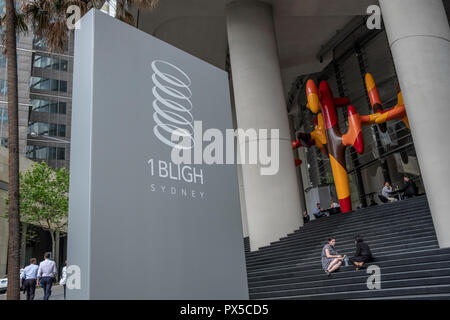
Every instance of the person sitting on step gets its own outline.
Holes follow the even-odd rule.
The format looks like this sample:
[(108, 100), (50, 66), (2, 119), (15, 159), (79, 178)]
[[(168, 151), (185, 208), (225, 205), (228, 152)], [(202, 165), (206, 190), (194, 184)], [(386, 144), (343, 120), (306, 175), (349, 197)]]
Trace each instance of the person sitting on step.
[(404, 192), (405, 197), (410, 198), (417, 195), (418, 193), (418, 188), (414, 181), (410, 180), (408, 176), (405, 175), (404, 178), (405, 187), (398, 192)]
[(327, 210), (322, 210), (320, 204), (321, 203), (317, 203), (317, 207), (315, 209), (314, 213), (313, 213), (316, 219), (326, 216), (326, 215), (325, 211)]
[(398, 201), (397, 199), (391, 196), (391, 194), (393, 191), (392, 187), (389, 182), (385, 182), (384, 187), (382, 189), (382, 196), (390, 202)]
[(305, 211), (303, 214), (303, 220), (304, 224), (308, 223), (310, 220), (310, 218), (307, 212)]
[(339, 269), (342, 263), (346, 256), (346, 255), (343, 256), (338, 253), (335, 248), (336, 241), (334, 237), (330, 237), (327, 242), (327, 244), (323, 247), (322, 252), (321, 259), (322, 257), (322, 267), (326, 274), (330, 277), (331, 273)]
[(340, 205), (336, 202), (333, 200), (331, 200), (330, 208), (328, 210), (331, 216), (333, 214), (339, 213), (341, 212), (340, 207)]
[(373, 261), (373, 257), (369, 246), (364, 242), (363, 238), (358, 235), (358, 236), (355, 237), (355, 241), (356, 249), (355, 256), (349, 259), (351, 263), (352, 263), (356, 266), (356, 270), (359, 270), (366, 263)]

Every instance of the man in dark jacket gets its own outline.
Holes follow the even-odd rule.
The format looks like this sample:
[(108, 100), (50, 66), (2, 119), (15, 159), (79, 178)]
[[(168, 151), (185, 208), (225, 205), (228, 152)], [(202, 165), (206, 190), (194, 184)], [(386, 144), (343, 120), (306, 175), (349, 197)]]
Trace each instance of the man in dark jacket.
[(364, 241), (361, 236), (356, 236), (355, 239), (356, 252), (354, 257), (350, 258), (350, 262), (354, 264), (356, 266), (356, 270), (359, 270), (365, 263), (373, 261), (373, 257), (370, 248)]
[(406, 176), (404, 176), (404, 180), (405, 184), (404, 188), (402, 190), (407, 198), (410, 198), (417, 195), (418, 191), (418, 189), (415, 183)]
[(303, 218), (304, 224), (308, 223), (310, 220), (310, 218), (306, 211), (303, 213)]

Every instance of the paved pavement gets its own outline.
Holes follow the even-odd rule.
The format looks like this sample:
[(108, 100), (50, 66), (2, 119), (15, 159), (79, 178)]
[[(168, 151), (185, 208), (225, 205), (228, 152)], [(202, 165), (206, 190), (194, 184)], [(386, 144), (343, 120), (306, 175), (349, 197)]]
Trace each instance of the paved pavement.
[[(50, 300), (63, 300), (64, 298), (63, 292), (63, 287), (58, 285), (54, 285), (52, 288), (52, 293), (50, 297)], [(39, 288), (36, 288), (35, 296), (35, 300), (42, 300), (44, 295), (43, 290), (40, 286)], [(2, 293), (4, 294), (0, 294), (0, 300), (6, 300), (6, 293)], [(26, 295), (22, 293), (21, 294), (21, 300), (26, 300)]]

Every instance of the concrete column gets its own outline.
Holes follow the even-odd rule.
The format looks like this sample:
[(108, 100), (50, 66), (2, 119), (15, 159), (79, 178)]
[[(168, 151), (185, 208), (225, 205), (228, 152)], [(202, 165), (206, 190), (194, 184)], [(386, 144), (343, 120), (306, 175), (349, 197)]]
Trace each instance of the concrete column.
[(227, 7), (227, 27), (236, 110), (236, 114), (238, 127), (246, 130), (250, 128), (259, 129), (279, 129), (280, 136), (279, 143), (279, 172), (275, 175), (263, 177), (260, 173), (260, 165), (242, 165), (242, 174), (251, 251), (253, 251), (291, 233), (302, 224), (300, 200), (291, 142), (288, 118), (280, 71), (273, 21), (272, 9), (270, 5), (259, 1), (239, 1), (231, 2)]
[(450, 153), (450, 96), (449, 92), (450, 84), (450, 29), (442, 0), (379, 0), (394, 61), (400, 84), (402, 89), (413, 138), (434, 223), (440, 247), (450, 247), (450, 215), (448, 211), (450, 204), (450, 168), (448, 164)]
[[(237, 167), (237, 172), (239, 188), (239, 192), (241, 212), (242, 224), (243, 230), (243, 234), (244, 238), (249, 237), (246, 206), (245, 197), (245, 189), (243, 183), (242, 166), (238, 164)], [(236, 116), (236, 108), (233, 94), (230, 98), (231, 103), (232, 119), (233, 125), (233, 129), (236, 129), (238, 126)], [(229, 73), (229, 83), (231, 92), (234, 92), (233, 85), (232, 77), (232, 73), (231, 69), (226, 71), (230, 72)], [(235, 151), (237, 155), (237, 159), (241, 158), (240, 157), (239, 148), (237, 144), (235, 144)], [(237, 142), (237, 137), (236, 140)]]

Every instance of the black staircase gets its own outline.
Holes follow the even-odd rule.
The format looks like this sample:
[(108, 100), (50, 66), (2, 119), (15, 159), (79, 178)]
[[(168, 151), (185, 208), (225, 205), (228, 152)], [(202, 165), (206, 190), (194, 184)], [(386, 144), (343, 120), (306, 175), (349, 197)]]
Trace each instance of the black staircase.
[[(450, 299), (450, 248), (439, 249), (426, 197), (422, 196), (395, 203), (385, 204), (314, 220), (284, 238), (255, 252), (246, 252), (247, 269), (250, 295), (250, 299)], [(336, 248), (340, 254), (354, 255), (354, 236), (360, 234), (371, 247), (376, 260), (368, 265), (375, 264), (381, 268), (381, 289), (369, 290), (367, 286), (368, 273), (366, 269), (356, 271), (353, 266), (343, 267), (329, 278), (321, 268), (321, 249), (330, 235), (336, 237)]]

